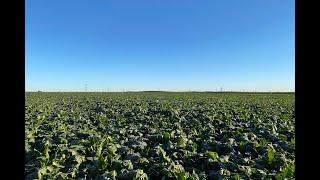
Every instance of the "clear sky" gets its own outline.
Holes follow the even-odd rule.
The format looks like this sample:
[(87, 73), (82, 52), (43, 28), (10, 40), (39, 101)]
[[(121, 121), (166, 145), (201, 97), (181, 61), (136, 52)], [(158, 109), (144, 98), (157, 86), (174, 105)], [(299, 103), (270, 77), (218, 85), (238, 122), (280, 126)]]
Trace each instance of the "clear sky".
[(288, 0), (136, 0), (26, 0), (26, 91), (84, 91), (87, 83), (87, 91), (155, 90), (219, 90), (274, 91), (294, 91), (295, 81), (294, 28), (294, 0)]

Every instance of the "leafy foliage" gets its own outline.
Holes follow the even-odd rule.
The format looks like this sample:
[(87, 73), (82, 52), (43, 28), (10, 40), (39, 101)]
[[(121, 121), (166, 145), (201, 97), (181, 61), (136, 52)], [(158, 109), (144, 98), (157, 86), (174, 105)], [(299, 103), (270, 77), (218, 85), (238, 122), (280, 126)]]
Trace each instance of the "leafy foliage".
[(151, 93), (26, 93), (25, 120), (25, 151), (26, 155), (25, 166), (26, 179), (164, 179), (289, 179), (294, 179), (295, 139), (294, 94), (273, 93)]

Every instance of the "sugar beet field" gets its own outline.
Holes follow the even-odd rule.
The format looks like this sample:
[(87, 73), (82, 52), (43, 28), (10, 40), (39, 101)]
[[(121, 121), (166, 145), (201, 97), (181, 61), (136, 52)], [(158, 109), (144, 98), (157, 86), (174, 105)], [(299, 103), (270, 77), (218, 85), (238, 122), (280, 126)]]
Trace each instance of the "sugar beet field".
[(27, 92), (25, 108), (25, 173), (26, 179), (177, 179), (181, 180), (202, 179), (295, 179), (295, 123), (294, 108), (295, 97), (294, 93), (177, 93), (152, 92), (130, 93), (53, 93), (39, 92), (35, 93)]

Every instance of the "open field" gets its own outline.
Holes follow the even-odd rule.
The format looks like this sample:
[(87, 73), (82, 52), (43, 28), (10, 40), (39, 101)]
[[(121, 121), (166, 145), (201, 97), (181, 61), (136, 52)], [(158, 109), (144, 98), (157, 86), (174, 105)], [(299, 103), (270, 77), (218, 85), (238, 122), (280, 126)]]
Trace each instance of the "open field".
[(169, 93), (159, 92), (125, 93), (35, 93), (27, 92), (26, 97), (25, 113), (26, 117), (25, 128), (26, 175), (27, 179), (109, 179), (161, 179), (224, 179), (260, 179), (264, 178), (289, 179), (294, 179), (295, 139), (294, 93)]

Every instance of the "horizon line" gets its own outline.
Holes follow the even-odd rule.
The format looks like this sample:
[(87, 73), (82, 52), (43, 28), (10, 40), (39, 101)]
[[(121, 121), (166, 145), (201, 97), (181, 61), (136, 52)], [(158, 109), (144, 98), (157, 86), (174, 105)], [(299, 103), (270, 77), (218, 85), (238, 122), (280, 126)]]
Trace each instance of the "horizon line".
[(29, 92), (40, 92), (57, 93), (94, 93), (116, 93), (141, 92), (200, 92), (198, 93), (202, 92), (204, 93), (208, 92), (221, 93), (234, 93), (232, 92), (241, 93), (295, 93), (295, 91), (201, 91), (193, 90), (195, 91), (189, 90), (183, 90), (179, 91), (179, 90), (174, 91), (162, 90), (149, 90), (125, 91), (41, 91), (37, 90), (39, 91), (25, 91), (26, 93)]

